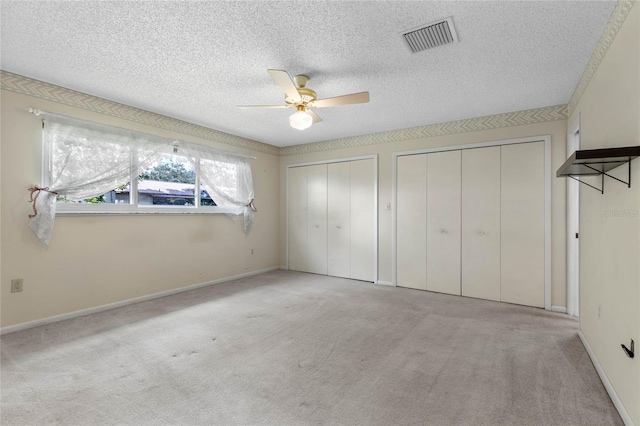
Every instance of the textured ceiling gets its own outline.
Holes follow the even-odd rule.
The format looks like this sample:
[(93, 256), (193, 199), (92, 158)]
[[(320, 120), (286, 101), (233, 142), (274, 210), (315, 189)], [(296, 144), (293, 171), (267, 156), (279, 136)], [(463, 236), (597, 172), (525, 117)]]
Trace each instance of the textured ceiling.
[[(496, 1), (395, 2), (389, 1), (351, 2), (298, 1), (120, 2), (2, 1), (0, 5), (1, 21), (1, 50), (0, 65), (1, 69), (276, 146), (287, 146), (568, 103), (615, 6), (615, 1)], [(301, 132), (289, 127), (288, 119), (292, 109), (240, 110), (235, 104), (282, 104), (284, 95), (267, 73), (267, 68), (286, 69), (291, 75), (306, 74), (311, 78), (308, 84), (322, 98), (369, 90), (371, 103), (315, 110), (325, 121)], [(400, 32), (452, 15), (460, 42), (411, 55)]]

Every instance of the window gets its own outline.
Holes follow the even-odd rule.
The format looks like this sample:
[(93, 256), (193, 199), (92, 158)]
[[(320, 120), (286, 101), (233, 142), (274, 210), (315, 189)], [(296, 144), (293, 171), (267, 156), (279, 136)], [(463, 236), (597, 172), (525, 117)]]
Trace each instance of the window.
[[(57, 210), (60, 213), (215, 213), (225, 213), (225, 209), (220, 209), (203, 184), (201, 176), (196, 176), (196, 164), (207, 160), (166, 153), (161, 153), (159, 158), (135, 176), (130, 176), (129, 182), (117, 186), (102, 194), (71, 202), (66, 195), (56, 195)], [(137, 150), (131, 150), (129, 162), (137, 162)], [(195, 193), (196, 181), (198, 181), (200, 190), (197, 197)], [(234, 169), (233, 164), (228, 164), (226, 169)], [(237, 193), (236, 188), (232, 187), (230, 192)], [(235, 184), (238, 180), (234, 177), (231, 182)], [(56, 161), (54, 156), (51, 160)]]
[[(150, 166), (142, 171), (137, 177), (134, 192), (137, 188), (137, 198), (131, 195), (132, 188), (131, 181), (102, 194), (77, 201), (71, 201), (64, 195), (57, 195), (58, 212), (65, 213), (77, 212), (82, 213), (111, 212), (115, 214), (116, 210), (105, 210), (99, 206), (93, 205), (107, 205), (116, 204), (122, 207), (136, 205), (144, 209), (151, 207), (190, 207), (189, 212), (199, 212), (214, 213), (221, 209), (209, 209), (205, 207), (217, 207), (216, 203), (206, 189), (204, 185), (200, 183), (199, 202), (197, 206), (195, 194), (196, 171), (193, 159), (173, 154), (162, 154), (159, 159)], [(227, 174), (227, 178), (231, 186), (223, 189), (233, 198), (237, 192), (237, 171), (234, 164), (227, 163), (223, 165), (222, 171)], [(211, 160), (195, 159), (201, 164)], [(122, 208), (122, 212), (131, 212), (130, 208)], [(164, 212), (177, 212), (173, 209)], [(152, 212), (163, 212), (157, 209)]]
[[(53, 182), (68, 181), (70, 185), (77, 184), (75, 176), (93, 175), (89, 180), (104, 181), (107, 186), (104, 192), (79, 199), (74, 191), (56, 194), (56, 208), (58, 213), (227, 213), (231, 210), (215, 200), (219, 196), (223, 201), (236, 200), (246, 192), (246, 204), (251, 201), (252, 187), (249, 191), (238, 186), (247, 184), (246, 179), (242, 180), (237, 157), (229, 153), (208, 153), (206, 147), (195, 146), (174, 141), (165, 140), (150, 149), (148, 141), (122, 140), (117, 131), (110, 135), (103, 131), (96, 135), (91, 128), (81, 130), (73, 119), (75, 125), (70, 132), (65, 131), (63, 137), (58, 137), (60, 125), (54, 121), (49, 129), (45, 124), (44, 158), (44, 172), (43, 187), (51, 187)], [(121, 184), (114, 179), (110, 186), (108, 175), (116, 168), (124, 168), (127, 183)], [(197, 195), (194, 188), (199, 188)]]
[(43, 153), (42, 186), (30, 188), (33, 212), (29, 226), (45, 246), (49, 245), (56, 211), (66, 213), (224, 213), (230, 216), (244, 215), (244, 233), (248, 233), (252, 227), (255, 209), (250, 157), (195, 144), (172, 140), (156, 136), (47, 113), (43, 125)]
[(160, 160), (142, 172), (138, 177), (138, 205), (169, 206), (195, 206), (195, 171), (192, 163), (186, 157), (170, 156), (165, 154)]

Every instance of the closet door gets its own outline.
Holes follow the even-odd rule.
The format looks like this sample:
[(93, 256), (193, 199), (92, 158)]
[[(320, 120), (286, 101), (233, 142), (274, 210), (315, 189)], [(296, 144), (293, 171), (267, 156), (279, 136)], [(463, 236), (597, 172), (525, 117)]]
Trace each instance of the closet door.
[(501, 301), (539, 307), (544, 307), (544, 241), (545, 231), (544, 222), (544, 141), (501, 146), (501, 181), (502, 189), (501, 212), (502, 229), (501, 240)]
[(375, 224), (375, 167), (374, 159), (350, 161), (350, 278), (367, 281), (374, 281), (374, 276)]
[(288, 267), (290, 270), (303, 271), (307, 270), (307, 208), (307, 167), (295, 167), (288, 169)]
[(396, 249), (396, 282), (398, 286), (427, 290), (426, 264), (427, 252), (426, 235), (427, 187), (427, 161), (426, 154), (397, 157), (397, 188), (396, 225), (397, 231), (396, 236), (397, 240)]
[(307, 267), (306, 271), (319, 274), (327, 274), (327, 178), (327, 164), (321, 164), (319, 165), (307, 166), (307, 203), (308, 207), (307, 212)]
[(427, 233), (426, 263), (427, 283), (427, 290), (458, 295), (461, 294), (461, 167), (461, 151), (449, 151), (427, 154), (427, 211), (426, 215)]
[(350, 278), (350, 240), (351, 236), (350, 229), (350, 171), (351, 167), (349, 162), (342, 162), (328, 164), (328, 275), (347, 278)]
[(492, 147), (462, 150), (462, 295), (466, 296), (499, 301), (500, 297), (501, 250), (500, 185), (500, 147)]

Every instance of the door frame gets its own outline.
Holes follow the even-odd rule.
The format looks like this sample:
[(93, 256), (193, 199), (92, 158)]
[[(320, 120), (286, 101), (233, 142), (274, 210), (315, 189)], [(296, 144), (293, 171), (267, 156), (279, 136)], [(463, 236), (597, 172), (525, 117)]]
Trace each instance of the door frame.
[(285, 269), (289, 271), (289, 248), (288, 244), (289, 240), (289, 172), (291, 168), (315, 165), (355, 161), (372, 159), (374, 164), (374, 209), (373, 249), (374, 256), (373, 263), (373, 282), (379, 285), (378, 278), (378, 212), (379, 208), (378, 203), (378, 154), (371, 155), (348, 157), (326, 160), (322, 160), (310, 162), (293, 163), (286, 166), (286, 194), (285, 211), (286, 215), (285, 224)]
[[(567, 179), (567, 197), (566, 201), (567, 205), (566, 217), (567, 223), (567, 257), (566, 261), (567, 269), (567, 287), (566, 314), (579, 318), (580, 282), (579, 278), (580, 270), (580, 245), (579, 238), (575, 237), (574, 233), (579, 233), (580, 197), (580, 183), (572, 179)], [(567, 158), (573, 154), (573, 152), (580, 149), (580, 112), (568, 127), (567, 136)]]
[(544, 310), (551, 310), (551, 195), (551, 136), (546, 134), (541, 136), (502, 140), (429, 148), (407, 151), (394, 152), (392, 163), (392, 274), (392, 284), (397, 287), (397, 159), (401, 156), (424, 154), (436, 152), (460, 150), (516, 144), (536, 142), (544, 142), (544, 222), (545, 226), (544, 245), (544, 262), (545, 268), (544, 275), (545, 279), (544, 286)]

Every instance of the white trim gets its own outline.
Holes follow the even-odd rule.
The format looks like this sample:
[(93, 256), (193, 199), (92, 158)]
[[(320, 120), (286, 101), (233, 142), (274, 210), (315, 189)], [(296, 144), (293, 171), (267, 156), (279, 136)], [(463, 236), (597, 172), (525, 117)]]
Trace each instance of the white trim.
[(277, 267), (271, 267), (265, 269), (254, 271), (232, 276), (195, 284), (184, 287), (151, 294), (121, 301), (53, 316), (51, 317), (31, 321), (0, 328), (0, 335), (11, 333), (36, 327), (92, 314), (159, 298), (168, 296), (213, 285), (231, 281), (280, 269)]
[(289, 167), (287, 167), (285, 171), (285, 269), (289, 271), (289, 248), (288, 244), (289, 238), (289, 230), (288, 226), (289, 222), (289, 207), (288, 209), (289, 201)]
[(391, 286), (395, 287), (394, 282), (384, 281), (379, 280), (375, 282), (375, 284), (380, 285), (387, 286)]
[(544, 139), (544, 149), (545, 153), (544, 164), (544, 185), (545, 211), (544, 215), (545, 229), (545, 250), (544, 254), (545, 272), (545, 287), (544, 289), (545, 309), (550, 311), (552, 307), (551, 302), (551, 230), (551, 157), (550, 136), (546, 135)]
[(439, 147), (397, 152), (393, 153), (394, 159), (400, 156), (420, 154), (436, 152), (453, 151), (458, 150), (479, 148), (497, 146), (532, 142), (536, 142), (550, 140), (550, 135), (544, 135), (542, 136), (521, 138), (501, 140), (492, 141), (449, 146), (445, 146)]
[(596, 357), (582, 330), (578, 330), (578, 334), (600, 378), (612, 401), (624, 423), (627, 426), (634, 426), (633, 422), (629, 414), (626, 410), (623, 404), (610, 381), (609, 380), (604, 370)]
[(392, 276), (393, 284), (397, 286), (397, 166), (397, 161), (399, 156), (413, 155), (437, 152), (450, 151), (507, 145), (543, 141), (545, 154), (544, 165), (545, 211), (544, 213), (545, 229), (545, 263), (544, 304), (546, 310), (552, 310), (551, 301), (551, 147), (550, 149), (551, 138), (549, 134), (540, 136), (458, 145), (440, 147), (398, 152), (393, 152), (392, 169), (392, 198), (393, 202), (392, 211)]
[[(572, 179), (566, 179), (566, 233), (567, 242), (566, 262), (567, 272), (566, 291), (568, 314), (579, 317), (579, 248), (579, 238), (576, 242), (575, 233), (579, 231), (580, 197), (580, 190), (579, 183)], [(568, 126), (566, 144), (567, 157), (571, 156), (575, 150), (580, 149), (580, 130), (581, 116), (579, 112), (573, 122)], [(577, 223), (573, 223), (575, 218)], [(576, 203), (572, 202), (575, 198)]]
[[(138, 189), (139, 189), (138, 184), (138, 179), (131, 179), (129, 183), (129, 205), (138, 207), (139, 198)], [(138, 164), (139, 160), (138, 155), (130, 155), (130, 164), (131, 170), (137, 169)], [(194, 199), (200, 197), (196, 197), (195, 190), (196, 187), (194, 185)], [(56, 213), (58, 213), (59, 208), (56, 208)], [(62, 207), (62, 203), (61, 205), (56, 207)], [(196, 172), (197, 177), (198, 172)]]
[[(201, 181), (200, 176), (201, 172), (199, 159), (193, 162), (194, 175), (194, 208), (198, 210), (201, 208)], [(238, 174), (237, 167), (236, 169), (236, 179)]]
[[(112, 204), (108, 203), (102, 204), (90, 204), (96, 209), (86, 210), (79, 209), (87, 204), (67, 204), (61, 203), (56, 205), (56, 216), (100, 215), (164, 215), (187, 215), (194, 214), (198, 215), (205, 214), (232, 214), (237, 212), (231, 208), (227, 208), (215, 206), (202, 206), (198, 207), (182, 206), (146, 207), (127, 204)], [(77, 210), (72, 207), (78, 207)]]
[(559, 306), (553, 305), (551, 307), (551, 311), (561, 313), (567, 314), (567, 308), (563, 306)]
[(392, 160), (392, 196), (391, 200), (392, 206), (391, 212), (392, 216), (392, 265), (392, 285), (397, 287), (397, 162), (398, 154), (394, 153)]
[(374, 255), (373, 264), (373, 282), (376, 283), (378, 282), (378, 241), (379, 213), (378, 180), (378, 157), (376, 154), (373, 159), (374, 165), (374, 201), (373, 205), (374, 209), (373, 238)]
[(374, 220), (373, 240), (374, 250), (373, 281), (375, 284), (378, 280), (378, 254), (379, 250), (378, 237), (379, 215), (378, 196), (379, 189), (378, 176), (378, 154), (369, 155), (323, 160), (311, 162), (295, 163), (286, 165), (285, 177), (286, 183), (285, 194), (286, 192), (285, 209), (286, 218), (285, 221), (285, 268), (289, 270), (289, 249), (288, 245), (289, 215), (289, 169), (297, 167), (355, 161), (372, 159), (374, 162), (374, 204), (373, 208)]
[(295, 163), (289, 164), (285, 167), (288, 169), (294, 167), (317, 165), (335, 163), (355, 161), (359, 160), (372, 159), (377, 159), (379, 155), (375, 154), (373, 155), (369, 155), (349, 157), (334, 159), (322, 160), (310, 162)]

